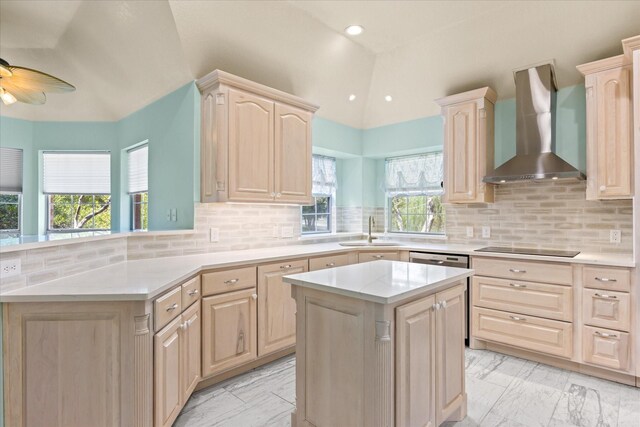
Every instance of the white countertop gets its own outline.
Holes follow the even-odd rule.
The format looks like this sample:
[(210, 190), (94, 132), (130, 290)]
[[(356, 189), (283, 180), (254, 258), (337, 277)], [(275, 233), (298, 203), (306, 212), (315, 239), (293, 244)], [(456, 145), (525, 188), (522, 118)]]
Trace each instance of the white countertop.
[(472, 275), (474, 270), (469, 269), (439, 266), (384, 260), (370, 262), (285, 276), (283, 281), (299, 286), (383, 304), (395, 303), (420, 294), (426, 295), (438, 291)]
[(90, 271), (40, 284), (14, 290), (0, 295), (0, 302), (75, 301), (100, 301), (145, 300), (154, 298), (167, 290), (204, 270), (242, 265), (270, 262), (343, 252), (370, 250), (386, 251), (403, 250), (446, 253), (488, 257), (510, 258), (541, 261), (626, 267), (635, 267), (632, 257), (583, 253), (574, 258), (566, 258), (473, 252), (478, 246), (415, 243), (410, 242), (405, 245), (397, 247), (344, 247), (336, 243), (307, 244), (238, 251), (221, 252), (199, 255), (160, 258), (122, 262)]

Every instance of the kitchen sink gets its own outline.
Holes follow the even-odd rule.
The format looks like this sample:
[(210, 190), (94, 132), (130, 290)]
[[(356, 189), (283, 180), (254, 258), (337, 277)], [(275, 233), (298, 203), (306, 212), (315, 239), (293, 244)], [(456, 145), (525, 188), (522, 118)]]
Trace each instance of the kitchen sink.
[(359, 241), (349, 241), (339, 242), (339, 245), (343, 246), (360, 247), (384, 246), (402, 246), (402, 244), (397, 242), (387, 241), (383, 241), (375, 240), (370, 243), (364, 239)]

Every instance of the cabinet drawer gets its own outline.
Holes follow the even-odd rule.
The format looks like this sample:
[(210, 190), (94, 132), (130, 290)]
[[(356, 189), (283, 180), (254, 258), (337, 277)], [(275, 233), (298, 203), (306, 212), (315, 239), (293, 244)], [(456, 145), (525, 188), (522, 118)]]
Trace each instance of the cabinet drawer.
[(336, 267), (340, 266), (344, 266), (349, 264), (349, 254), (338, 254), (335, 255), (312, 258), (309, 261), (309, 270), (313, 271)]
[(472, 307), (472, 333), (475, 338), (484, 339), (547, 354), (568, 358), (572, 357), (572, 334), (573, 328), (571, 323), (545, 319), (506, 312), (487, 309), (476, 307)]
[(185, 309), (198, 300), (201, 290), (201, 283), (200, 276), (197, 276), (182, 285), (181, 298), (182, 308)]
[(202, 292), (204, 296), (213, 295), (233, 291), (255, 287), (257, 279), (257, 270), (255, 266), (250, 267), (211, 272), (202, 275)]
[(178, 287), (165, 294), (154, 301), (154, 310), (155, 332), (161, 329), (172, 320), (181, 314), (182, 309), (181, 298), (182, 294), (181, 287)]
[(610, 290), (626, 292), (630, 292), (630, 271), (626, 269), (603, 268), (597, 267), (585, 267), (583, 271), (584, 283), (584, 287)]
[(399, 252), (395, 251), (396, 252), (360, 252), (358, 255), (358, 262), (361, 263), (379, 260), (383, 259), (386, 260), (392, 260), (397, 261), (400, 259)]
[(588, 325), (600, 327), (609, 328), (625, 331), (629, 331), (630, 323), (630, 298), (629, 294), (612, 291), (608, 291), (589, 289), (583, 289), (583, 322)]
[(475, 276), (472, 280), (472, 300), (474, 305), (482, 307), (500, 310), (507, 310), (518, 313), (564, 321), (572, 321), (573, 315), (572, 288), (567, 286), (518, 281)]
[(629, 334), (622, 332), (585, 326), (583, 328), (583, 362), (613, 369), (625, 371), (629, 369)]
[(472, 260), (472, 266), (477, 276), (488, 276), (509, 279), (549, 283), (565, 285), (571, 285), (573, 281), (572, 278), (572, 267), (569, 265), (550, 263), (499, 259), (474, 257)]

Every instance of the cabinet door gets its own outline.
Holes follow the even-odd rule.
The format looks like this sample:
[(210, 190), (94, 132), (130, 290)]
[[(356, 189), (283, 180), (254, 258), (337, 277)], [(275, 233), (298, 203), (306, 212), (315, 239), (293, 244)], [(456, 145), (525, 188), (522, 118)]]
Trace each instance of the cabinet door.
[(477, 109), (475, 101), (451, 106), (447, 109), (445, 135), (445, 163), (445, 197), (448, 202), (461, 202), (472, 201), (476, 198), (477, 178), (476, 150), (477, 130)]
[(583, 358), (584, 362), (601, 366), (608, 368), (625, 371), (629, 369), (629, 356), (630, 352), (629, 341), (629, 334), (619, 331), (593, 328), (588, 326), (583, 326)]
[(436, 294), (436, 302), (440, 304), (440, 308), (436, 312), (436, 362), (437, 366), (436, 391), (436, 420), (438, 426), (450, 417), (459, 407), (465, 403), (464, 352), (464, 337), (465, 331), (464, 322), (465, 310), (464, 291), (465, 287), (461, 285)]
[(181, 353), (182, 377), (182, 389), (183, 395), (182, 399), (183, 405), (187, 401), (193, 391), (201, 378), (201, 317), (200, 300), (188, 307), (182, 315), (182, 330)]
[(436, 376), (435, 360), (436, 356), (436, 326), (434, 305), (436, 300), (433, 295), (409, 304), (396, 308), (396, 426), (436, 426), (435, 400)]
[(243, 92), (229, 89), (229, 119), (228, 136), (229, 142), (228, 165), (229, 185), (228, 192), (230, 201), (260, 201), (273, 200), (274, 192), (274, 182), (273, 123), (274, 105), (271, 101)]
[(256, 358), (256, 299), (255, 288), (243, 290), (209, 297), (202, 299), (203, 309), (203, 336), (202, 340), (203, 376), (209, 376), (250, 361)]
[(183, 394), (181, 384), (181, 333), (182, 318), (179, 316), (170, 323), (154, 337), (154, 426), (159, 427), (171, 426), (181, 410), (183, 402)]
[(632, 159), (633, 155), (631, 141), (632, 136), (631, 113), (630, 68), (623, 67), (603, 71), (597, 74), (596, 79), (597, 119), (597, 180), (596, 187), (598, 198), (627, 198), (632, 196)]
[(311, 122), (312, 114), (303, 110), (283, 104), (275, 104), (275, 183), (276, 201), (294, 203), (312, 203), (311, 195), (312, 163)]
[(258, 355), (262, 356), (290, 346), (295, 344), (296, 335), (295, 320), (296, 306), (295, 301), (291, 296), (291, 286), (282, 280), (282, 276), (308, 271), (308, 260), (299, 260), (261, 266), (258, 269)]

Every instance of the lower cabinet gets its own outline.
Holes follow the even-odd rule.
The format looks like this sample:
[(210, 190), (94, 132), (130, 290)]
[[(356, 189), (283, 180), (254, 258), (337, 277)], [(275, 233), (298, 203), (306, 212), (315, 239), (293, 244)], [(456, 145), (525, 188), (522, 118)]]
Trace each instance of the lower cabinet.
[(435, 426), (439, 425), (465, 406), (464, 360), (464, 317), (465, 313), (464, 286), (457, 286), (444, 291), (396, 308), (396, 426)]
[(198, 301), (154, 336), (154, 425), (158, 427), (171, 426), (179, 414), (182, 407), (200, 379), (200, 305)]
[(258, 356), (262, 356), (294, 345), (296, 341), (296, 325), (295, 320), (296, 306), (295, 301), (291, 296), (291, 286), (283, 281), (282, 277), (286, 275), (300, 273), (308, 271), (308, 259), (291, 261), (266, 265), (258, 267)]
[(256, 301), (257, 297), (255, 288), (247, 289), (203, 298), (203, 335), (202, 340), (203, 378), (254, 360), (257, 356), (257, 319)]
[(358, 262), (361, 263), (379, 260), (385, 260), (400, 261), (400, 254), (397, 250), (393, 252), (360, 252), (358, 255)]

